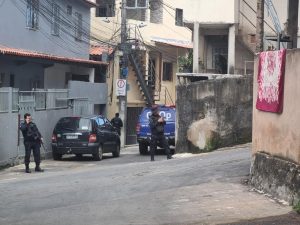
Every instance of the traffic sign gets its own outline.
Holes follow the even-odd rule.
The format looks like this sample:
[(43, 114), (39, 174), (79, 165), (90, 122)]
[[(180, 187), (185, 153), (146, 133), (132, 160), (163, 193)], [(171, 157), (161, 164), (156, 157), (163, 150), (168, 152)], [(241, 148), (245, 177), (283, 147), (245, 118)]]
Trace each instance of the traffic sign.
[(124, 79), (117, 79), (116, 82), (116, 95), (119, 96), (126, 96), (126, 80)]

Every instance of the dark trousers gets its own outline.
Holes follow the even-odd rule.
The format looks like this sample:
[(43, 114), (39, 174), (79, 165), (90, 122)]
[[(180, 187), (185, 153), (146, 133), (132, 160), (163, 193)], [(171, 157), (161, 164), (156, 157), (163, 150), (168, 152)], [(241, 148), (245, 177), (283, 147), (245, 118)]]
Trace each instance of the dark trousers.
[(151, 160), (154, 160), (155, 151), (157, 150), (157, 144), (160, 143), (161, 143), (162, 146), (165, 150), (165, 154), (166, 152), (167, 157), (170, 157), (170, 148), (168, 143), (164, 135), (163, 134), (161, 135), (151, 135), (150, 148)]
[(24, 143), (25, 147), (25, 165), (29, 165), (30, 161), (31, 149), (33, 152), (34, 160), (37, 166), (40, 164), (40, 143), (34, 142), (26, 142)]

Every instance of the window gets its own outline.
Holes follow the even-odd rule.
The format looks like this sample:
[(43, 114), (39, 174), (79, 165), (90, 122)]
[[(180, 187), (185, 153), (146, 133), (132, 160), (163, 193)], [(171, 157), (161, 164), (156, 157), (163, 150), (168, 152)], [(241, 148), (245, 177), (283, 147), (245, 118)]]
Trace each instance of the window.
[(96, 17), (115, 17), (115, 0), (105, 0), (107, 1), (103, 1), (99, 2), (100, 7), (97, 7), (96, 12)]
[(153, 0), (149, 2), (150, 6), (150, 23), (152, 23), (161, 24), (163, 21), (163, 4), (161, 0)]
[(82, 20), (82, 15), (80, 13), (76, 12), (75, 15), (76, 20), (75, 25), (75, 40), (80, 41), (82, 40), (83, 28), (82, 23), (83, 25)]
[(163, 81), (172, 81), (173, 69), (173, 65), (172, 63), (164, 62), (163, 65)]
[(51, 31), (53, 35), (55, 35), (59, 36), (60, 28), (60, 8), (57, 4), (53, 2), (52, 5), (52, 20)]
[(38, 29), (38, 18), (39, 4), (39, 0), (27, 0), (26, 20), (26, 27), (33, 29)]
[(144, 9), (129, 9), (125, 10), (127, 11), (127, 19), (129, 19), (141, 21), (146, 21), (146, 10)]
[(67, 15), (72, 15), (72, 6), (71, 5), (67, 5)]
[(181, 9), (176, 8), (176, 18), (175, 25), (179, 26), (183, 26), (183, 10)]

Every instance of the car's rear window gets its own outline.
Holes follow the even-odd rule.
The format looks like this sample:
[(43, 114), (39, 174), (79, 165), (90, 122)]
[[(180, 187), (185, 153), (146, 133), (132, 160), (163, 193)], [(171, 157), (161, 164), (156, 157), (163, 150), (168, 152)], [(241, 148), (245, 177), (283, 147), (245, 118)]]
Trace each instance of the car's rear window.
[(77, 117), (64, 117), (66, 118), (61, 118), (58, 122), (55, 128), (56, 130), (65, 131), (90, 131), (92, 127), (91, 125), (91, 121), (89, 119)]
[[(162, 107), (160, 108), (159, 109), (160, 113), (159, 114), (167, 121), (174, 121), (176, 120), (175, 115), (176, 117), (176, 113), (174, 108)], [(142, 112), (140, 116), (140, 121), (143, 122), (147, 122), (149, 121), (149, 117), (151, 114), (151, 109), (149, 108), (145, 108)]]

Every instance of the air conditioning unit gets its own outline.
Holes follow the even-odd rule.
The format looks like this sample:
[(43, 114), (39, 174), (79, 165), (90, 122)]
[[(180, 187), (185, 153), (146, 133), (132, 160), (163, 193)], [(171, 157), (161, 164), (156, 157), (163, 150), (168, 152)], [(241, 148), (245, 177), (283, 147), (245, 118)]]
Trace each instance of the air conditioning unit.
[(126, 8), (129, 9), (144, 9), (148, 8), (148, 6), (149, 0), (127, 0), (126, 4)]

